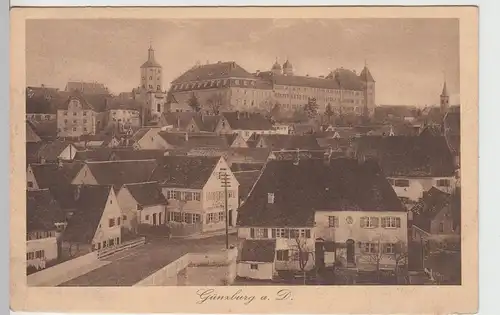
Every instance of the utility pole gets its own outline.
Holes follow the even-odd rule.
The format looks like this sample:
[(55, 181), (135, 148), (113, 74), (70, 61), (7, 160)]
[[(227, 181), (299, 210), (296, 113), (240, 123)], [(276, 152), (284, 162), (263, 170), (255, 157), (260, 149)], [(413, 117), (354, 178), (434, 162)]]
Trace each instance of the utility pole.
[(228, 231), (229, 227), (228, 216), (228, 188), (230, 188), (229, 176), (227, 172), (226, 168), (221, 168), (221, 173), (220, 177), (222, 185), (224, 189), (224, 203), (225, 219), (226, 245), (226, 249), (229, 249), (229, 236)]

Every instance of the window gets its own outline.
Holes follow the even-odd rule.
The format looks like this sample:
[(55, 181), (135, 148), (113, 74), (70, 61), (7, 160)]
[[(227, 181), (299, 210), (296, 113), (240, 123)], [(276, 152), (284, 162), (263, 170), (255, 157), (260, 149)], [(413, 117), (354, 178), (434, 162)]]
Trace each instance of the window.
[(362, 246), (362, 250), (366, 253), (377, 253), (378, 251), (378, 244), (376, 243), (363, 243)]
[(277, 250), (276, 253), (276, 259), (279, 261), (289, 261), (289, 251), (287, 250)]
[(328, 219), (328, 226), (331, 227), (339, 227), (339, 220), (338, 216), (329, 216)]
[(409, 180), (403, 179), (398, 179), (394, 180), (394, 185), (397, 187), (409, 187), (410, 185)]
[(401, 227), (401, 219), (397, 217), (383, 217), (381, 222), (381, 226), (384, 228), (397, 228)]
[(266, 228), (251, 228), (250, 231), (251, 238), (268, 238), (268, 229)]
[(27, 260), (33, 260), (34, 258), (34, 252), (31, 252), (27, 253)]
[(83, 129), (84, 131), (88, 131), (87, 127), (84, 127)]
[(389, 254), (394, 254), (395, 252), (395, 244), (389, 243), (387, 244), (385, 244), (384, 249), (384, 253)]
[(235, 191), (231, 190), (229, 190), (228, 193), (228, 198), (234, 198), (235, 196)]
[(109, 227), (113, 227), (115, 224), (115, 220), (116, 219), (112, 218), (110, 219), (109, 220)]
[(37, 250), (35, 253), (35, 258), (40, 259), (45, 257), (44, 254), (44, 250)]
[(198, 192), (194, 192), (193, 195), (193, 200), (200, 201), (201, 197), (200, 193)]
[(218, 215), (218, 221), (220, 222), (225, 221), (225, 219), (224, 212), (219, 212)]
[(251, 264), (250, 266), (251, 270), (258, 270), (258, 264)]
[(121, 218), (119, 218), (121, 217), (117, 218), (117, 225), (120, 225), (121, 223)]
[(275, 199), (274, 193), (268, 193), (268, 202), (269, 204), (273, 204), (274, 203), (274, 199)]
[(379, 219), (376, 217), (362, 217), (360, 221), (360, 226), (363, 228), (374, 228), (378, 227), (378, 223)]
[(127, 215), (123, 215), (123, 221), (126, 221), (127, 219)]
[(97, 250), (100, 250), (101, 248), (101, 243), (97, 243)]
[(67, 110), (66, 112), (65, 110), (63, 113), (64, 116), (67, 116), (68, 114)]
[(85, 119), (83, 119), (83, 123), (87, 123), (87, 120)]
[(109, 242), (109, 246), (114, 246), (115, 242), (115, 240), (114, 239), (110, 239)]
[(74, 126), (73, 131), (76, 131), (77, 128), (75, 127)]
[(178, 193), (178, 192), (173, 190), (169, 190), (167, 193), (167, 198), (170, 199), (177, 199)]
[(27, 187), (29, 188), (33, 188), (34, 184), (33, 186), (33, 182), (29, 181), (27, 183)]
[(152, 76), (151, 77), (150, 75), (149, 80), (152, 80)]
[(444, 224), (445, 223), (441, 222), (439, 224), (439, 233), (443, 233), (444, 231)]
[(275, 238), (284, 238), (289, 236), (289, 234), (288, 229), (280, 228), (275, 228), (277, 229), (272, 229), (272, 237)]
[(145, 218), (146, 221), (149, 221), (149, 215), (146, 215)]
[(395, 184), (395, 180), (390, 178), (388, 178), (388, 182), (392, 185), (394, 186)]
[(448, 179), (441, 179), (437, 180), (437, 186), (442, 187), (449, 187), (450, 185), (450, 180)]
[(83, 111), (83, 116), (87, 116), (87, 112), (85, 111)]

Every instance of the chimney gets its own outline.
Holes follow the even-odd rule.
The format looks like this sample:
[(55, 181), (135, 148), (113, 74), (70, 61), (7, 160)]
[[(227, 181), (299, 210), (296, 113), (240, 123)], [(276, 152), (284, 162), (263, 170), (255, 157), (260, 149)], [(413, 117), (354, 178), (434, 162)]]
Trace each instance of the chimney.
[(238, 111), (236, 111), (236, 119), (239, 120), (240, 116), (240, 112)]
[(256, 75), (258, 76), (260, 74), (260, 70), (256, 70)]
[(177, 127), (179, 131), (180, 129), (180, 118), (178, 115), (177, 120)]
[(185, 134), (185, 140), (186, 142), (189, 141), (189, 136), (187, 131)]
[(74, 198), (77, 202), (79, 200), (81, 192), (81, 185), (77, 185), (75, 187), (74, 194)]
[(201, 118), (202, 123), (204, 123), (204, 116), (202, 112), (200, 115), (200, 120)]

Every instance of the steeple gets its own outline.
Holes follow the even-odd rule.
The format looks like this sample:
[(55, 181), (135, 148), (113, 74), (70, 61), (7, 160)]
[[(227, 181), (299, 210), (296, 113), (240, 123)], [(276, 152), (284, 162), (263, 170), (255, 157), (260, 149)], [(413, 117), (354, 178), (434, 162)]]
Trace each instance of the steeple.
[(154, 54), (154, 50), (151, 43), (150, 44), (148, 51), (148, 60), (140, 67), (143, 68), (162, 68), (160, 64), (156, 62)]
[(291, 63), (288, 58), (287, 58), (286, 62), (283, 65), (283, 74), (286, 75), (293, 75), (293, 67)]
[(443, 115), (448, 111), (449, 105), (449, 96), (447, 88), (446, 80), (445, 80), (443, 85), (443, 89), (442, 92), (440, 96), (440, 106), (441, 114), (443, 114)]
[(282, 68), (278, 61), (278, 60), (277, 56), (275, 62), (273, 65), (271, 69), (272, 73), (275, 74), (282, 74)]

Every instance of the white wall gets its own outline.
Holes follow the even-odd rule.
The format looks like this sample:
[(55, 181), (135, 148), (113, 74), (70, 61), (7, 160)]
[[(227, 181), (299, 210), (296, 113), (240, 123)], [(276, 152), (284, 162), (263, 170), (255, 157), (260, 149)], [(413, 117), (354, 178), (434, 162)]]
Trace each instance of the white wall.
[(75, 177), (72, 182), (73, 185), (85, 184), (86, 185), (98, 185), (98, 183), (89, 168), (88, 165), (84, 165), (82, 168)]
[[(237, 267), (237, 273), (238, 277), (263, 280), (272, 280), (274, 272), (274, 263), (246, 262), (238, 262)], [(256, 264), (258, 269), (251, 269), (251, 264)]]
[(61, 153), (59, 156), (60, 159), (65, 160), (73, 160), (76, 154), (77, 150), (72, 144), (69, 144)]
[(26, 261), (28, 266), (34, 266), (38, 268), (45, 268), (45, 263), (58, 258), (57, 240), (56, 237), (48, 237), (48, 238), (29, 240), (26, 243), (26, 252), (28, 253), (33, 252), (33, 256), (36, 251), (43, 250), (45, 255), (41, 259), (37, 258)]
[[(154, 214), (156, 214), (156, 224), (154, 225), (164, 225), (166, 221), (166, 218), (168, 215), (165, 210), (165, 206), (163, 205), (153, 205), (155, 206), (144, 207), (142, 210), (138, 211), (140, 214), (140, 218), (139, 222), (142, 224), (147, 224), (152, 225), (154, 224), (153, 219)], [(160, 214), (161, 216), (161, 221), (160, 218)]]
[(38, 190), (39, 188), (35, 177), (32, 170), (31, 165), (29, 165), (27, 169), (26, 178), (27, 182), (31, 182), (33, 187), (29, 188), (27, 183), (27, 187), (27, 190)]
[[(393, 185), (392, 186), (396, 193), (398, 197), (403, 197), (408, 198), (413, 201), (418, 201), (423, 195), (423, 193), (427, 191), (433, 187), (433, 186), (445, 192), (450, 193), (453, 191), (456, 185), (456, 179), (453, 177), (423, 177), (419, 178), (397, 177), (388, 177), (389, 181), (394, 180), (401, 179), (405, 179), (409, 180), (409, 187), (400, 187)], [(449, 187), (437, 187), (437, 181), (441, 179), (447, 179), (451, 182)]]
[[(121, 225), (118, 224), (118, 218), (120, 218), (120, 224), (122, 220), (122, 216), (121, 209), (113, 189), (110, 189), (110, 194), (106, 203), (106, 206), (104, 210), (98, 226), (95, 233), (92, 243), (93, 244), (101, 243), (101, 249), (102, 247), (102, 242), (107, 241), (113, 239), (119, 238), (119, 242), (121, 243)], [(113, 227), (109, 227), (109, 219), (115, 218), (115, 224)], [(115, 244), (116, 246), (116, 239)]]
[[(394, 242), (401, 241), (407, 243), (407, 212), (385, 211), (368, 211), (364, 212), (360, 211), (316, 211), (315, 217), (316, 229), (316, 238), (324, 238), (322, 239), (343, 243), (350, 239), (355, 241), (368, 242), (383, 236), (385, 241), (390, 242)], [(381, 217), (396, 217), (400, 218), (401, 224), (401, 228), (381, 228)], [(361, 228), (360, 224), (361, 218), (366, 216), (375, 217), (379, 217), (379, 228)], [(328, 216), (338, 216), (339, 228), (332, 228), (328, 227)], [(352, 218), (352, 225), (347, 222), (348, 217)]]

